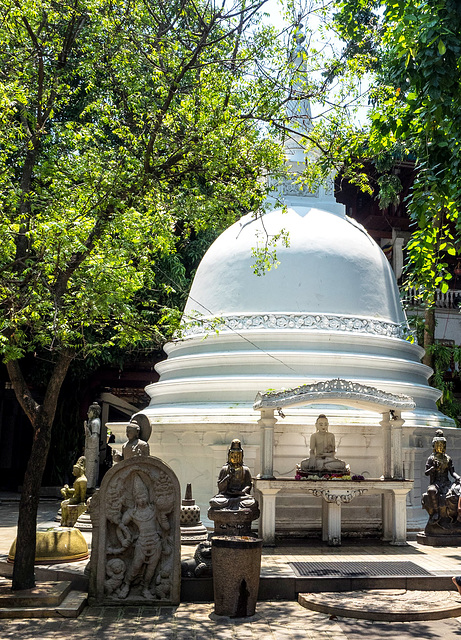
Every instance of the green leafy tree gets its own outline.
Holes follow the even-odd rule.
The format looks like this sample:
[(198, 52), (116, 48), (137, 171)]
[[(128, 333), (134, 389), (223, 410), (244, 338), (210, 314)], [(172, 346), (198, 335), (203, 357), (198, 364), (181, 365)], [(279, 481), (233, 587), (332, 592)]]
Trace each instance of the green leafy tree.
[[(6, 0), (0, 9), (0, 234), (0, 347), (16, 396), (33, 427), (32, 451), (23, 484), (18, 525), (17, 554), (13, 577), (13, 589), (31, 588), (34, 583), (35, 531), (40, 482), (46, 461), (59, 393), (70, 364), (76, 358), (97, 357), (103, 350), (159, 341), (169, 316), (165, 308), (185, 267), (176, 258), (178, 245), (207, 230), (218, 231), (242, 214), (260, 207), (266, 189), (259, 176), (280, 166), (281, 150), (256, 126), (257, 118), (280, 103), (281, 91), (266, 83), (256, 64), (277, 52), (272, 30), (256, 26), (256, 13), (264, 2), (223, 4), (193, 2), (189, 0), (147, 1), (72, 0), (68, 3), (32, 0)], [(49, 360), (41, 398), (34, 397), (23, 364), (36, 353)]]
[(351, 133), (349, 141), (338, 141), (338, 147), (353, 179), (360, 175), (361, 159), (371, 159), (386, 166), (379, 185), (382, 197), (388, 202), (397, 197), (401, 187), (398, 178), (390, 173), (393, 162), (401, 159), (414, 161), (417, 172), (407, 204), (414, 226), (413, 236), (407, 247), (409, 263), (408, 285), (420, 287), (429, 306), (433, 303), (434, 289), (448, 290), (450, 278), (447, 258), (459, 253), (460, 231), (459, 209), (461, 189), (460, 159), (461, 127), (461, 68), (461, 4), (455, 0), (403, 0), (388, 2), (381, 0), (339, 0), (336, 25), (341, 36), (347, 43), (345, 55), (364, 61), (371, 78), (370, 101), (370, 125)]

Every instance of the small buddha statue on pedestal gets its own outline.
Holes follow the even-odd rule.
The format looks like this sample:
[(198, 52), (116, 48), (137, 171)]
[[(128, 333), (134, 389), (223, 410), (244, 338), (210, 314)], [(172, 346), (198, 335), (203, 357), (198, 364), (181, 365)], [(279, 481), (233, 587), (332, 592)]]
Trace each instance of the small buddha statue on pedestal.
[(215, 522), (214, 535), (251, 535), (251, 522), (259, 517), (260, 513), (257, 500), (250, 493), (252, 485), (251, 473), (248, 467), (243, 465), (243, 451), (240, 440), (234, 439), (231, 444), (228, 453), (228, 462), (221, 469), (218, 479), (218, 493), (210, 501), (210, 507), (208, 511), (208, 517)]
[(316, 430), (311, 436), (310, 441), (310, 453), (309, 458), (304, 459), (298, 467), (298, 471), (302, 475), (317, 475), (321, 476), (327, 474), (348, 474), (350, 470), (348, 465), (343, 461), (335, 457), (335, 435), (327, 430), (329, 425), (328, 419), (325, 414), (320, 414), (315, 422)]
[(72, 489), (66, 484), (61, 490), (61, 494), (64, 499), (61, 503), (61, 526), (66, 527), (73, 527), (80, 515), (86, 511), (87, 507), (86, 502), (87, 479), (85, 473), (85, 457), (81, 456), (73, 467), (73, 474), (76, 478)]

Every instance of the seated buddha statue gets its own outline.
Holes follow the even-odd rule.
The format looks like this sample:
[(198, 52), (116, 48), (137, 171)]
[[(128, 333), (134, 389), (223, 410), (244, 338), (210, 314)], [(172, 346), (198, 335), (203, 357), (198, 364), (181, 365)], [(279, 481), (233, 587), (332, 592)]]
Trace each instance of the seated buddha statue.
[(345, 474), (349, 472), (349, 466), (343, 461), (335, 457), (335, 435), (327, 430), (329, 425), (326, 415), (322, 414), (318, 416), (315, 425), (317, 430), (311, 435), (310, 442), (310, 453), (309, 457), (301, 461), (300, 468), (301, 472), (320, 475), (328, 473), (332, 473)]
[(252, 521), (259, 517), (258, 501), (250, 494), (252, 483), (251, 473), (248, 467), (243, 464), (243, 451), (240, 440), (234, 438), (228, 451), (228, 462), (222, 468), (218, 477), (218, 493), (210, 501), (210, 508), (208, 512), (208, 517), (215, 522), (215, 534), (228, 535), (249, 535)]
[(73, 467), (73, 474), (76, 479), (71, 489), (67, 484), (61, 489), (61, 494), (64, 499), (61, 503), (61, 526), (68, 527), (73, 527), (79, 516), (86, 511), (87, 507), (86, 502), (87, 479), (85, 473), (85, 457), (81, 456)]

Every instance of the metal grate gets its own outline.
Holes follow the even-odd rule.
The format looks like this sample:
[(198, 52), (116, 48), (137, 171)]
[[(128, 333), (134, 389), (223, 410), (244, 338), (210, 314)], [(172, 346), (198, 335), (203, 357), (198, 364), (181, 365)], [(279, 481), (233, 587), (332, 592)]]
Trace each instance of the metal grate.
[(430, 576), (432, 574), (423, 568), (412, 562), (290, 562), (290, 566), (298, 577), (354, 577), (389, 576)]

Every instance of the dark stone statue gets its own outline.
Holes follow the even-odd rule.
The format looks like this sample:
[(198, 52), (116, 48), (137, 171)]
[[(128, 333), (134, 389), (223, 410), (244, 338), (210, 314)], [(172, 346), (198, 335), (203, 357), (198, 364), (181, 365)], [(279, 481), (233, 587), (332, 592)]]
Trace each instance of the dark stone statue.
[(425, 475), (429, 477), (430, 483), (422, 498), (422, 505), (429, 515), (429, 519), (423, 534), (419, 534), (418, 541), (432, 545), (442, 544), (439, 539), (443, 536), (444, 545), (459, 544), (458, 540), (461, 536), (461, 513), (460, 508), (461, 486), (461, 478), (455, 471), (451, 457), (446, 454), (446, 441), (442, 430), (437, 430), (432, 442), (433, 450), (426, 463)]
[(218, 493), (210, 501), (208, 516), (215, 524), (214, 535), (251, 535), (251, 522), (259, 517), (259, 511), (258, 502), (250, 493), (252, 486), (251, 472), (247, 466), (243, 465), (243, 450), (239, 439), (233, 439), (228, 452), (228, 462), (221, 469), (218, 479)]

